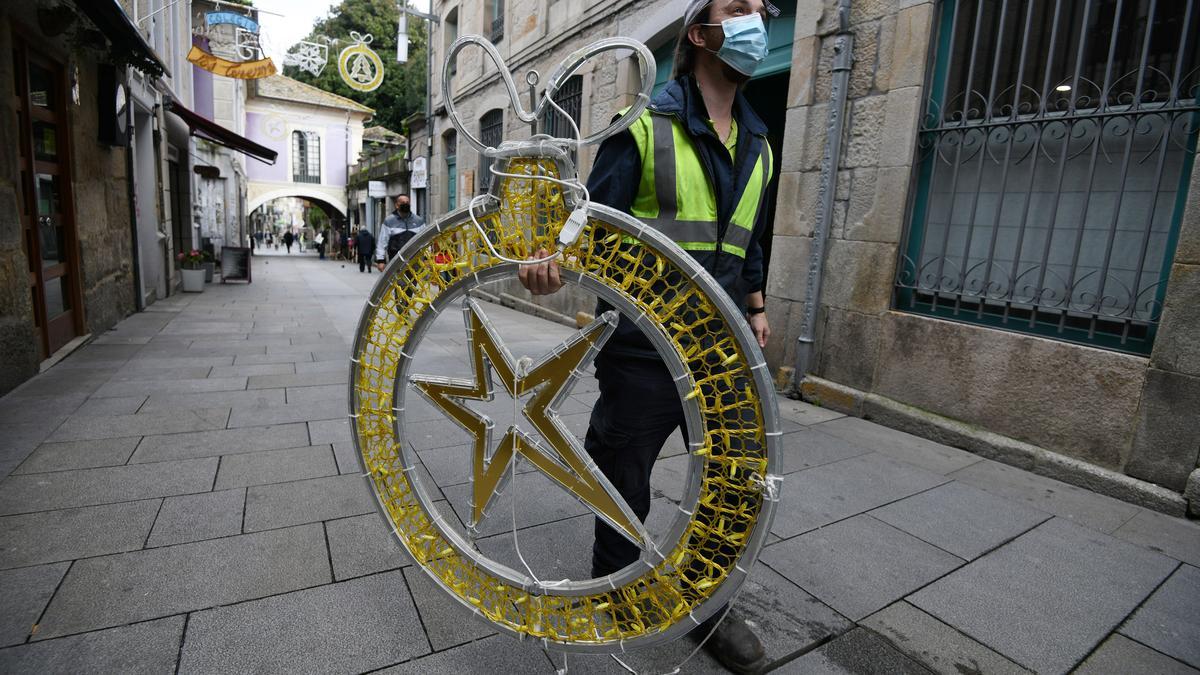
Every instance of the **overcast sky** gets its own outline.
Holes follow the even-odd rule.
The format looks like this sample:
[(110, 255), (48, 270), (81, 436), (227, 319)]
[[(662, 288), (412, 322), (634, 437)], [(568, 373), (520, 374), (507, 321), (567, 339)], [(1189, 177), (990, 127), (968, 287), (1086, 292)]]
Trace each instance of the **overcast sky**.
[[(283, 54), (289, 46), (308, 35), (313, 25), (317, 20), (326, 16), (333, 5), (337, 4), (337, 0), (255, 0), (254, 6), (261, 10), (259, 18), (262, 29), (271, 45), (268, 55), (281, 64)], [(429, 0), (415, 0), (412, 4), (422, 11), (428, 11)]]

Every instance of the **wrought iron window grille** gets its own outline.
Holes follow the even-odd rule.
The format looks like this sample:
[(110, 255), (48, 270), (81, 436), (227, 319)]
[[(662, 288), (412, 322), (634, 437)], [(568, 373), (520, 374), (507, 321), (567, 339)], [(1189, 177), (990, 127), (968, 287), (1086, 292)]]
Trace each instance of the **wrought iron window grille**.
[[(492, 109), (484, 114), (480, 122), (480, 140), (489, 147), (497, 147), (503, 140), (503, 109)], [(492, 176), (490, 169), (493, 162), (481, 153), (479, 175), (476, 182), (478, 193), (486, 192), (490, 187)]]
[(317, 184), (321, 184), (321, 175), (320, 138), (317, 133), (309, 131), (294, 131), (292, 135), (292, 145), (293, 167), (292, 178), (293, 182)]
[(1157, 327), (1195, 155), (1200, 120), (1196, 0), (946, 0), (941, 4), (925, 114), (919, 124), (915, 187), (895, 282), (895, 308), (1135, 353), (1149, 353)]
[[(570, 117), (578, 127), (582, 124), (582, 76), (576, 75), (568, 79), (556, 93), (553, 99)], [(551, 136), (563, 138), (574, 138), (574, 131), (570, 121), (552, 107), (545, 108), (541, 122), (541, 131)]]

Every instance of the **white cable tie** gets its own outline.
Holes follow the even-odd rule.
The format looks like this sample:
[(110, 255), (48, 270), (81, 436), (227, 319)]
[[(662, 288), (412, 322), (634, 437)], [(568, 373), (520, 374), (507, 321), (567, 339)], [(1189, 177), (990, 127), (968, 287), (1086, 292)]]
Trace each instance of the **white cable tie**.
[(765, 493), (769, 501), (778, 501), (780, 487), (785, 477), (777, 474), (767, 474), (764, 476), (757, 472), (753, 472), (750, 477), (751, 482), (757, 486), (761, 491)]

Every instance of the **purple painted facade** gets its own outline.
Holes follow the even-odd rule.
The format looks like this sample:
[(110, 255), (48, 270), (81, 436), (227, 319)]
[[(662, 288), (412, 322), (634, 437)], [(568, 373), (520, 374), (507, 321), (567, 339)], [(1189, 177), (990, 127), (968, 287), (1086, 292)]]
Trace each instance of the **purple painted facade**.
[[(197, 66), (192, 65), (194, 100), (194, 112), (212, 121), (214, 117), (213, 73)], [(193, 44), (207, 50), (207, 39), (197, 36), (193, 36)]]
[(256, 181), (264, 181), (287, 182), (291, 180), (289, 173), (290, 159), (289, 149), (285, 139), (278, 140), (270, 138), (266, 135), (264, 127), (264, 120), (266, 116), (260, 113), (246, 112), (246, 136), (251, 140), (277, 152), (278, 156), (274, 165), (268, 165), (256, 160), (247, 160), (246, 169), (249, 180)]
[(324, 137), (324, 156), (325, 160), (323, 182), (327, 184), (343, 187), (347, 184), (347, 128), (343, 125), (327, 125)]

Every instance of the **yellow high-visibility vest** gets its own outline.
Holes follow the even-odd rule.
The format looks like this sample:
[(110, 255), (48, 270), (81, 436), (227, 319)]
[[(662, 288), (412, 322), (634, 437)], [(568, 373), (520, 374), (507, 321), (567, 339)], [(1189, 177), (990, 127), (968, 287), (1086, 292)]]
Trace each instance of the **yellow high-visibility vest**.
[[(646, 111), (630, 128), (641, 157), (642, 171), (638, 193), (631, 209), (631, 214), (667, 235), (683, 249), (697, 251), (716, 251), (718, 246), (718, 214), (715, 190), (709, 181), (701, 158), (682, 123), (673, 115)], [(751, 241), (754, 225), (765, 200), (765, 191), (772, 177), (773, 163), (769, 142), (762, 136), (760, 153), (749, 180), (736, 200), (736, 206), (720, 245), (720, 250), (744, 258)]]

